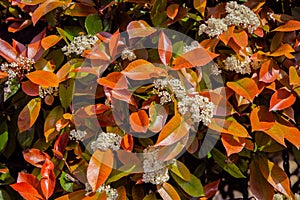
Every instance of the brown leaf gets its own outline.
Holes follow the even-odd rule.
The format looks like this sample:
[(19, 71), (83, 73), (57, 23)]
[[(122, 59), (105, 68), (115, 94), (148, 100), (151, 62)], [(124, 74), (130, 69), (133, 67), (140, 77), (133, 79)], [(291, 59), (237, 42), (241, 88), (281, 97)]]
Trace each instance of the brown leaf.
[(43, 165), (46, 159), (50, 159), (49, 155), (48, 154), (41, 151), (37, 149), (31, 148), (33, 149), (24, 150), (23, 152), (23, 156), (26, 161), (31, 164), (37, 167), (41, 168)]
[(19, 132), (21, 133), (31, 128), (37, 119), (38, 118), (41, 106), (41, 100), (40, 98), (36, 98), (34, 99), (33, 99), (23, 108), (18, 117), (18, 124)]
[(18, 53), (9, 43), (4, 40), (0, 39), (0, 56), (1, 56), (9, 62), (13, 62), (17, 61)]

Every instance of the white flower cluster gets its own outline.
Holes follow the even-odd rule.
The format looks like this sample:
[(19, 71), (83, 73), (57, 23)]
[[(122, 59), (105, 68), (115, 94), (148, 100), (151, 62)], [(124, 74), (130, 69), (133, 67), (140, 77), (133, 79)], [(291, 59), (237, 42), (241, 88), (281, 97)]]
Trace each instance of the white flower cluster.
[[(278, 193), (273, 196), (273, 200), (292, 200), (292, 198), (287, 197), (279, 193)], [(300, 195), (296, 193), (295, 195), (295, 199), (298, 200), (300, 200)]]
[(58, 87), (45, 87), (39, 86), (39, 96), (42, 98), (44, 98), (48, 95), (58, 96)]
[(72, 129), (74, 130), (71, 130), (69, 134), (69, 138), (72, 140), (83, 141), (85, 137), (87, 134), (87, 132), (86, 131), (78, 130)]
[(223, 33), (223, 32), (228, 30), (228, 27), (224, 20), (224, 19), (209, 18), (206, 23), (207, 23), (207, 25), (203, 24), (202, 23), (199, 27), (199, 35), (202, 35), (200, 34), (205, 33), (211, 37), (214, 37), (219, 35)]
[(247, 29), (249, 33), (253, 33), (260, 25), (260, 21), (256, 14), (250, 9), (244, 5), (239, 5), (236, 1), (232, 1), (227, 3), (225, 8), (226, 10), (227, 15), (223, 18), (219, 19), (213, 18), (209, 18), (206, 23), (207, 24), (201, 24), (199, 27), (199, 36), (203, 33), (205, 33), (211, 37), (214, 37), (219, 35), (228, 30), (228, 26), (232, 26), (232, 25), (243, 28), (243, 29)]
[(101, 193), (105, 192), (106, 194), (106, 199), (109, 200), (116, 200), (118, 197), (118, 193), (116, 189), (110, 187), (112, 186), (109, 185), (101, 185), (97, 190), (97, 192)]
[(1, 71), (9, 73), (8, 74), (8, 80), (11, 80), (15, 78), (19, 78), (24, 77), (24, 75), (31, 71), (33, 69), (32, 65), (36, 62), (33, 59), (21, 56), (20, 55), (17, 59), (17, 62), (7, 63), (5, 63), (1, 64), (0, 69)]
[(224, 20), (225, 20), (225, 23), (229, 26), (233, 25), (241, 27), (244, 29), (248, 29), (248, 32), (251, 33), (257, 29), (260, 25), (260, 21), (256, 14), (250, 9), (244, 5), (241, 5), (236, 2), (237, 1), (232, 1), (227, 3), (225, 8), (227, 13), (227, 14)]
[(64, 46), (61, 50), (65, 52), (64, 54), (67, 56), (68, 56), (74, 53), (77, 55), (81, 55), (85, 49), (86, 50), (92, 49), (93, 45), (98, 41), (98, 37), (97, 36), (85, 35), (79, 35), (81, 36), (74, 37), (73, 41), (69, 44)]
[(249, 57), (246, 57), (244, 61), (240, 61), (236, 55), (231, 55), (233, 56), (228, 57), (223, 61), (224, 65), (224, 69), (230, 71), (234, 71), (241, 74), (250, 74), (251, 72), (251, 61)]
[(101, 132), (98, 136), (96, 140), (91, 143), (91, 148), (94, 152), (95, 151), (98, 149), (103, 150), (101, 151), (105, 151), (108, 149), (114, 150), (116, 151), (120, 149), (121, 141), (122, 141), (122, 137), (114, 133), (109, 133)]
[(136, 59), (136, 57), (135, 53), (131, 50), (130, 50), (127, 48), (125, 48), (121, 53), (121, 58), (122, 60), (129, 59), (127, 60), (131, 61)]
[(143, 163), (143, 168), (144, 172), (143, 175), (143, 181), (146, 183), (151, 183), (157, 185), (161, 184), (168, 181), (169, 179), (168, 169), (165, 162), (164, 161), (158, 160), (158, 155), (159, 149), (152, 146), (147, 147), (149, 148), (144, 149), (144, 155), (143, 153), (144, 158)]
[(214, 64), (216, 63), (212, 64), (212, 65), (210, 69), (211, 70), (211, 74), (216, 76), (222, 73), (222, 72), (219, 68), (218, 64)]
[(199, 43), (197, 41), (193, 41), (193, 43), (192, 41), (190, 45), (188, 45), (184, 44), (183, 51), (183, 53), (186, 53), (199, 47)]
[[(180, 80), (178, 79), (173, 78), (169, 79), (158, 79), (154, 81), (154, 87), (160, 92), (158, 93), (163, 95), (160, 98), (161, 105), (162, 104), (166, 103), (172, 100), (172, 98), (169, 98), (170, 93), (165, 89), (170, 88), (171, 90), (175, 95), (178, 101), (178, 110), (181, 115), (190, 114), (190, 116), (193, 121), (193, 122), (197, 123), (201, 121), (206, 125), (208, 125), (211, 121), (212, 116), (213, 118), (213, 113), (215, 106), (212, 102), (209, 101), (209, 99), (198, 94), (194, 95), (190, 94), (187, 93)], [(167, 94), (163, 93), (165, 90)], [(165, 100), (167, 99), (168, 101)]]

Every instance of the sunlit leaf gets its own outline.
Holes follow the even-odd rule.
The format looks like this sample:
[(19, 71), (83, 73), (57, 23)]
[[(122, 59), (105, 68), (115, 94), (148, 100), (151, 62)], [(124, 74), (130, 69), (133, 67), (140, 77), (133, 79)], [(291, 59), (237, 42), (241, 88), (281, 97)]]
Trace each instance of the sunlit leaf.
[(22, 89), (27, 95), (32, 96), (38, 96), (39, 94), (39, 87), (38, 85), (33, 83), (29, 80), (27, 81), (21, 82), (22, 86), (21, 84)]
[(50, 199), (48, 198), (53, 194), (55, 187), (56, 182), (56, 178), (53, 171), (54, 167), (54, 165), (47, 157), (42, 167), (41, 172), (42, 179), (41, 180), (41, 188), (44, 195), (46, 199)]
[(193, 197), (197, 197), (204, 196), (204, 192), (203, 187), (200, 181), (197, 177), (192, 174), (190, 174), (190, 180), (188, 181), (186, 181), (182, 179), (175, 174), (171, 173), (172, 177), (184, 191), (188, 194)]
[(128, 88), (128, 84), (126, 79), (124, 75), (122, 73), (118, 72), (110, 72), (106, 77), (102, 77), (97, 80), (98, 84), (99, 84), (106, 87), (114, 89), (126, 89)]
[(222, 134), (221, 139), (222, 142), (226, 150), (228, 156), (232, 155), (232, 154), (241, 152), (246, 144), (246, 139), (242, 137), (239, 137), (228, 134)]
[(46, 139), (46, 142), (48, 142), (53, 139), (55, 138), (58, 133), (58, 131), (56, 131), (56, 125), (57, 121), (63, 117), (63, 112), (64, 114), (63, 108), (61, 106), (57, 106), (53, 108), (48, 115), (45, 120), (44, 127), (44, 135)]
[(295, 20), (289, 20), (288, 22), (281, 26), (280, 26), (273, 30), (274, 31), (284, 32), (288, 32), (295, 31), (300, 29), (300, 22)]
[(291, 85), (295, 85), (300, 84), (300, 77), (298, 72), (294, 66), (291, 66), (289, 69), (289, 81)]
[(20, 133), (27, 130), (31, 128), (37, 119), (38, 118), (41, 107), (41, 99), (39, 98), (34, 98), (36, 99), (32, 99), (22, 110), (19, 115), (18, 120), (18, 126)]
[(166, 12), (168, 17), (173, 20), (175, 18), (178, 13), (179, 8), (179, 4), (172, 4), (168, 6)]
[(19, 193), (24, 199), (29, 200), (40, 200), (44, 199), (39, 193), (36, 188), (29, 184), (30, 183), (23, 182), (19, 182), (21, 183), (17, 183), (10, 185), (13, 189), (19, 192)]
[(4, 40), (0, 39), (0, 56), (1, 56), (7, 60), (9, 62), (13, 62), (17, 60), (18, 54), (18, 53), (9, 43)]
[(290, 44), (283, 44), (273, 52), (270, 54), (269, 55), (274, 57), (285, 56), (290, 59), (293, 59), (294, 57), (291, 53), (295, 52), (295, 51)]
[(42, 47), (46, 50), (50, 48), (59, 42), (63, 37), (61, 36), (54, 35), (50, 35), (42, 39), (41, 44)]
[(254, 100), (255, 96), (259, 94), (259, 90), (257, 85), (253, 79), (249, 78), (243, 78), (236, 81), (231, 82), (227, 82), (227, 86), (231, 89), (236, 93), (241, 96), (251, 101), (251, 102)]
[(121, 143), (121, 147), (125, 150), (128, 151), (132, 151), (134, 146), (134, 140), (131, 134), (126, 134), (122, 139)]
[(162, 198), (164, 200), (180, 200), (180, 197), (176, 191), (173, 187), (173, 186), (166, 182), (158, 189), (158, 192)]
[(274, 81), (275, 81), (279, 73), (279, 69), (274, 60), (269, 60), (263, 64), (260, 69), (259, 78), (260, 76), (259, 81), (261, 81), (266, 83), (270, 83)]
[(250, 115), (250, 119), (252, 131), (263, 131), (271, 128), (275, 123), (275, 118), (273, 114), (274, 113), (269, 112), (268, 108), (264, 106), (258, 106), (254, 108), (253, 108)]
[(184, 180), (185, 181), (190, 181), (191, 177), (191, 175), (189, 169), (184, 165), (185, 164), (179, 161), (177, 159), (171, 166), (170, 170), (180, 178)]
[(165, 124), (168, 116), (166, 109), (161, 105), (153, 102), (150, 104), (149, 111), (149, 115), (150, 119), (149, 130), (156, 133), (160, 131), (161, 131)]
[(46, 159), (50, 159), (49, 155), (37, 149), (31, 148), (33, 149), (24, 150), (23, 152), (23, 156), (26, 161), (31, 164), (37, 167), (41, 168), (43, 165)]
[(158, 51), (160, 59), (165, 66), (168, 66), (169, 62), (170, 63), (172, 55), (172, 44), (170, 40), (164, 33), (165, 32), (161, 32), (161, 33), (159, 37), (158, 47)]
[(73, 192), (57, 198), (54, 200), (72, 200), (83, 199), (85, 197), (86, 191), (84, 190), (79, 190), (74, 192)]
[(196, 10), (199, 11), (202, 16), (204, 16), (205, 12), (206, 4), (207, 4), (207, 0), (193, 0), (193, 5)]
[(127, 31), (130, 39), (140, 37), (145, 37), (150, 35), (157, 31), (156, 30), (156, 29), (152, 27), (143, 20), (135, 20), (130, 22), (127, 27)]
[(32, 72), (26, 75), (27, 78), (32, 82), (43, 87), (58, 87), (59, 84), (58, 77), (52, 72), (42, 70), (38, 70), (33, 72)]
[(289, 91), (285, 88), (281, 88), (276, 91), (275, 92), (272, 96), (270, 102), (270, 111), (278, 110), (282, 110), (289, 107), (295, 103), (296, 99), (296, 95), (292, 92)]
[(149, 123), (149, 118), (147, 114), (144, 110), (140, 110), (136, 112), (135, 112), (130, 115), (130, 124), (133, 131), (137, 132), (141, 132), (145, 133), (147, 131)]

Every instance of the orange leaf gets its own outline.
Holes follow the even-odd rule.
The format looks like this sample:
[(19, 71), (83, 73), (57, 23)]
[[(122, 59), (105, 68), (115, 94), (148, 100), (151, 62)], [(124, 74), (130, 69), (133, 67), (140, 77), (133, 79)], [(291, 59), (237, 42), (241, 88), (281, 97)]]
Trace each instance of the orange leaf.
[(40, 70), (38, 70), (33, 72), (32, 72), (26, 75), (27, 78), (32, 82), (43, 87), (58, 87), (59, 83), (58, 77), (52, 72)]
[[(72, 6), (68, 7), (65, 11), (64, 14), (74, 17), (85, 17), (91, 14), (94, 14), (98, 12), (97, 9), (94, 8), (93, 5), (86, 5), (82, 3), (77, 3), (73, 2)], [(85, 3), (87, 3), (86, 1)]]
[(300, 84), (300, 77), (298, 72), (294, 66), (291, 66), (289, 69), (289, 82), (291, 85), (295, 85)]
[(179, 4), (172, 4), (168, 6), (166, 11), (167, 15), (170, 19), (174, 20), (174, 19), (178, 13), (179, 8)]
[(256, 199), (273, 200), (274, 193), (274, 189), (273, 188), (266, 180), (261, 173), (259, 168), (258, 167), (257, 159), (253, 159), (251, 163), (250, 164), (250, 189)]
[(119, 31), (118, 29), (110, 38), (109, 43), (109, 50), (111, 58), (115, 58), (116, 52), (117, 54), (117, 49), (120, 36)]
[(229, 156), (235, 153), (238, 153), (242, 151), (246, 143), (246, 139), (242, 137), (238, 137), (228, 134), (222, 134), (221, 139), (222, 142), (226, 150), (227, 154), (227, 156)]
[(19, 132), (21, 133), (31, 128), (35, 122), (38, 117), (40, 111), (41, 105), (41, 99), (39, 98), (34, 98), (36, 99), (32, 99), (22, 110), (19, 115), (18, 120), (18, 124)]
[(123, 186), (121, 186), (117, 188), (118, 198), (118, 200), (126, 200), (127, 199), (126, 194), (126, 188)]
[(166, 182), (158, 189), (158, 192), (163, 199), (164, 200), (179, 200), (181, 199), (177, 192), (176, 191), (173, 187), (173, 186)]
[(234, 92), (243, 97), (247, 99), (252, 102), (254, 100), (255, 96), (259, 94), (259, 90), (258, 87), (253, 79), (249, 78), (243, 78), (233, 82), (227, 82), (227, 86), (233, 90)]
[(162, 68), (156, 67), (151, 63), (147, 61), (142, 59), (138, 59), (130, 63), (122, 72), (124, 75), (131, 79), (136, 80), (143, 80), (152, 78), (156, 78), (160, 76), (166, 75), (166, 70)]
[(29, 184), (33, 186), (34, 188), (38, 188), (39, 186), (39, 181), (34, 175), (25, 173), (23, 172), (19, 172), (18, 174), (17, 183), (19, 183), (24, 182)]
[(41, 172), (42, 178), (40, 184), (41, 182), (41, 188), (43, 193), (47, 200), (53, 194), (55, 187), (56, 181), (56, 177), (55, 177), (53, 169), (54, 169), (54, 164), (50, 161), (47, 157), (42, 167)]
[(42, 47), (46, 50), (50, 48), (59, 42), (63, 37), (64, 36), (51, 35), (49, 36), (48, 36), (42, 39), (41, 44)]
[(104, 104), (98, 103), (99, 104), (89, 105), (84, 108), (84, 112), (85, 111), (87, 115), (92, 116), (92, 115), (101, 114), (106, 111), (110, 109), (110, 107)]
[(137, 21), (132, 21), (128, 24), (127, 29), (128, 34), (130, 39), (138, 37), (145, 37), (150, 35), (157, 31), (156, 30), (156, 29), (152, 27), (143, 20), (135, 20)]
[(145, 133), (147, 131), (149, 123), (149, 118), (147, 114), (144, 110), (140, 110), (137, 112), (135, 112), (130, 115), (130, 124), (133, 131), (137, 132), (141, 132)]
[(287, 23), (281, 26), (280, 26), (273, 30), (274, 31), (285, 32), (289, 32), (293, 31), (298, 30), (300, 29), (300, 22), (295, 20), (289, 20)]
[(235, 26), (230, 26), (227, 31), (224, 32), (220, 35), (219, 36), (220, 40), (226, 45), (228, 45), (229, 42), (232, 37), (234, 37), (234, 30)]
[(23, 182), (19, 182), (21, 183), (17, 183), (10, 185), (10, 186), (20, 194), (24, 199), (29, 200), (40, 200), (44, 199), (39, 193), (36, 188), (29, 184), (30, 183)]
[(7, 72), (1, 72), (0, 70), (0, 80), (1, 78), (5, 78), (9, 75), (8, 74)]
[(263, 106), (259, 106), (252, 109), (250, 116), (250, 120), (251, 124), (252, 132), (257, 131), (263, 131), (271, 128), (275, 123), (275, 118), (273, 114), (274, 113), (269, 112), (268, 108)]
[(84, 190), (79, 190), (74, 192), (73, 192), (57, 198), (54, 200), (72, 200), (83, 199), (85, 197), (86, 191)]
[(233, 35), (233, 39), (238, 46), (239, 44), (240, 49), (241, 47), (242, 49), (247, 47), (248, 45), (248, 36), (246, 32), (247, 31), (242, 31), (238, 32), (235, 32)]
[(172, 55), (172, 44), (170, 40), (164, 33), (165, 32), (161, 32), (160, 37), (159, 35), (158, 47), (158, 51), (160, 59), (165, 66), (169, 66), (168, 65), (170, 62)]
[(105, 153), (99, 150), (96, 150), (93, 154), (90, 160), (87, 170), (87, 177), (88, 181), (91, 186), (93, 191), (95, 192), (106, 180), (109, 176), (112, 170), (113, 162), (113, 156), (112, 151), (108, 149)]
[[(41, 56), (41, 52), (42, 54), (44, 50), (42, 49), (41, 42), (42, 38), (44, 38), (46, 34), (46, 28), (45, 28), (31, 40), (30, 44), (28, 44), (27, 49), (27, 57), (32, 58), (36, 58), (36, 56), (40, 56)], [(36, 61), (38, 58), (40, 57), (37, 57)]]
[(270, 184), (278, 191), (288, 197), (292, 197), (291, 196), (290, 182), (288, 177), (284, 171), (279, 167), (272, 162), (268, 160), (268, 159), (264, 157), (260, 157), (258, 160), (259, 168), (262, 175), (268, 182)]
[(282, 45), (269, 55), (275, 57), (284, 56), (285, 56), (290, 59), (293, 59), (294, 57), (291, 53), (295, 52), (295, 51), (292, 47), (292, 46), (288, 44), (284, 44)]
[(213, 60), (214, 58), (218, 56), (218, 54), (215, 54), (201, 47), (199, 47), (197, 48), (192, 50), (174, 59), (173, 63), (172, 64), (172, 69), (177, 70), (179, 70), (183, 68), (190, 68), (198, 66), (203, 66), (207, 64)]
[(193, 0), (193, 5), (196, 10), (200, 12), (200, 14), (204, 17), (206, 5), (207, 4), (207, 0)]
[(185, 122), (183, 118), (179, 114), (175, 114), (165, 126), (164, 126), (159, 135), (157, 141), (155, 145), (158, 146), (165, 146), (170, 145), (175, 143), (188, 134), (190, 127), (187, 122)]
[(41, 3), (45, 1), (46, 0), (21, 0), (21, 3), (27, 5), (36, 5)]
[(9, 62), (13, 62), (17, 60), (18, 54), (18, 53), (9, 43), (4, 40), (0, 39), (0, 56), (1, 56)]
[(121, 145), (121, 146), (124, 150), (132, 152), (130, 151), (132, 151), (134, 146), (134, 142), (133, 138), (131, 134), (127, 134), (122, 138)]
[(32, 14), (32, 20), (34, 26), (40, 18), (49, 12), (57, 8), (67, 4), (71, 3), (71, 0), (62, 1), (52, 0), (46, 0), (46, 1), (39, 5), (40, 6), (36, 9), (34, 11)]
[(238, 137), (251, 138), (246, 128), (240, 124), (236, 121), (231, 121), (217, 118), (213, 118), (211, 124), (210, 122), (209, 128), (216, 131), (221, 133), (225, 133)]
[(26, 20), (25, 20), (22, 22), (15, 22), (9, 25), (8, 30), (9, 32), (14, 33), (15, 33), (24, 29), (31, 25), (32, 25), (32, 21), (28, 19)]
[(31, 164), (37, 167), (41, 168), (43, 165), (46, 159), (50, 159), (49, 155), (48, 154), (41, 151), (37, 149), (31, 148), (33, 149), (24, 150), (23, 152), (23, 156), (26, 161)]
[(294, 93), (289, 91), (285, 88), (280, 88), (279, 90), (275, 91), (275, 92), (272, 96), (270, 102), (270, 111), (278, 110), (282, 110), (289, 107), (294, 104), (295, 100), (296, 102), (296, 97)]
[(259, 76), (259, 81), (261, 81), (265, 83), (270, 83), (276, 80), (277, 77), (279, 73), (280, 72), (278, 67), (274, 61), (270, 59), (261, 66)]
[(63, 117), (63, 112), (64, 114), (63, 108), (60, 106), (56, 106), (58, 107), (53, 108), (47, 116), (44, 123), (44, 135), (47, 143), (53, 139), (57, 136), (58, 132), (56, 129), (56, 125), (57, 121)]
[(110, 73), (105, 77), (100, 78), (96, 81), (101, 85), (109, 88), (116, 89), (127, 89), (128, 87), (127, 81), (125, 77), (122, 73), (118, 72), (113, 72), (111, 73)]

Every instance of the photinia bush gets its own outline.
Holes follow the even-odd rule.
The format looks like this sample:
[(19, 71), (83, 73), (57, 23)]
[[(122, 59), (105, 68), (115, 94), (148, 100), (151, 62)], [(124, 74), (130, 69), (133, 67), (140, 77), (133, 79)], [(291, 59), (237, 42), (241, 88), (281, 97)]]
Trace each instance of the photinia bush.
[(0, 48), (0, 105), (1, 109), (0, 122), (0, 199), (26, 199), (31, 200), (54, 199), (58, 200), (97, 199), (123, 200), (156, 199), (263, 199), (300, 199), (299, 174), (300, 154), (299, 107), (300, 85), (299, 53), (300, 35), (299, 7), (290, 7), (282, 0), (282, 10), (291, 14), (275, 13), (277, 3), (265, 0), (223, 1), (191, 0), (187, 1), (145, 0), (105, 1), (93, 0), (11, 0), (0, 2), (1, 13)]

